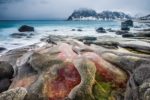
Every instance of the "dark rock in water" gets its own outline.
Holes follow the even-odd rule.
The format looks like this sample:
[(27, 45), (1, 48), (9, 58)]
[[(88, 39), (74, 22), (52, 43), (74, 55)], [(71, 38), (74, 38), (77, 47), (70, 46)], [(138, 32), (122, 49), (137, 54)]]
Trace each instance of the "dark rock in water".
[(5, 91), (8, 90), (9, 87), (11, 83), (10, 79), (6, 79), (8, 78), (4, 79), (0, 79), (0, 93)]
[(4, 51), (5, 50), (7, 49), (3, 47), (0, 47), (0, 52)]
[(18, 30), (20, 32), (33, 32), (34, 31), (34, 27), (25, 25), (21, 26)]
[(73, 31), (75, 31), (75, 29), (70, 30)]
[(134, 26), (134, 28), (141, 28), (141, 26)]
[(128, 20), (124, 22), (130, 27), (133, 27), (133, 21), (132, 20)]
[(52, 30), (55, 31), (59, 31), (56, 29)]
[(81, 29), (76, 30), (80, 32), (84, 30)]
[(132, 28), (133, 26), (133, 21), (132, 20), (128, 20), (121, 23), (121, 30), (124, 30), (129, 31), (131, 26)]
[(117, 33), (115, 34), (120, 35), (127, 34), (128, 32), (129, 31), (124, 31), (120, 30), (115, 32)]
[(122, 37), (135, 37), (135, 35), (130, 33), (125, 33), (127, 34), (123, 34)]
[(111, 29), (110, 27), (108, 30), (107, 28), (107, 31), (112, 32), (116, 32), (116, 31)]
[(0, 79), (5, 78), (12, 78), (13, 76), (14, 71), (12, 66), (8, 63), (3, 61), (0, 61)]
[(9, 35), (13, 38), (21, 38), (26, 37), (27, 38), (31, 38), (31, 36), (35, 35), (32, 33), (14, 33)]
[(136, 33), (136, 37), (150, 37), (150, 31), (146, 31), (148, 32), (142, 32)]
[(143, 29), (143, 31), (150, 31), (150, 28), (146, 29)]
[(81, 37), (77, 40), (82, 41), (86, 40), (87, 42), (87, 40), (92, 41), (94, 41), (98, 39), (96, 37), (88, 36), (84, 36), (86, 37)]
[(14, 33), (10, 35), (12, 38), (20, 38), (28, 36), (26, 33)]
[(101, 33), (106, 33), (105, 29), (103, 27), (99, 27), (101, 28), (96, 29), (96, 32)]

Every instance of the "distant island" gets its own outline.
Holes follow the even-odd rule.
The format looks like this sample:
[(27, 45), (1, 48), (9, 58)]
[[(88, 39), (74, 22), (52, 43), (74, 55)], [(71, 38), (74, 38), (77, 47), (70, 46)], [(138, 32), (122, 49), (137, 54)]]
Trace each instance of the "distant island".
[(77, 10), (73, 10), (75, 11), (69, 16), (67, 20), (108, 20), (123, 19), (132, 19), (132, 17), (128, 14), (123, 13), (125, 12), (110, 11), (103, 11), (99, 13), (98, 14), (95, 10), (91, 9), (82, 8), (81, 10), (81, 8)]
[(150, 14), (139, 18), (141, 20), (150, 20)]

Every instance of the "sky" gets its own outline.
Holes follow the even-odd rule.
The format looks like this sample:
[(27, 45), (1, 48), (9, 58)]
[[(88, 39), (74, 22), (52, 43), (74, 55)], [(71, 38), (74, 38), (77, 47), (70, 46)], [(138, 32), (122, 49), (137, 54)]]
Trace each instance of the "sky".
[(0, 20), (38, 20), (57, 19), (65, 19), (76, 9), (83, 8), (87, 8), (97, 10), (95, 11), (99, 12), (106, 10), (115, 11), (120, 11), (124, 12), (133, 16), (137, 15), (141, 15), (141, 16), (145, 15), (150, 14), (150, 8), (149, 3), (150, 5), (150, 0), (0, 0)]

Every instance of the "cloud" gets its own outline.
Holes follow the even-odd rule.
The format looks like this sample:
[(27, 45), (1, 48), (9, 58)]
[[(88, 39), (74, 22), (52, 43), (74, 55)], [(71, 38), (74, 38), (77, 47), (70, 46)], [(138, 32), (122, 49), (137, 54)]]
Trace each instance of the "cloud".
[(0, 19), (50, 19), (63, 18), (67, 18), (73, 11), (74, 10), (80, 8), (91, 8), (97, 11), (98, 12), (100, 12), (104, 10), (123, 11), (130, 14), (148, 14), (150, 10), (149, 3), (150, 5), (150, 0), (111, 0), (107, 1), (109, 0), (0, 0)]

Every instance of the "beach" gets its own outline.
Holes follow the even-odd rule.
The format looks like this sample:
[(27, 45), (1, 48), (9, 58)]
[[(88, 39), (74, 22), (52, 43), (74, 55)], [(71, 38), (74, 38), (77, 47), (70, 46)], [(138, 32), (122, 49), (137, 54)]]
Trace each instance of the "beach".
[[(150, 67), (149, 69), (150, 61), (150, 30), (148, 25), (144, 23), (140, 23), (134, 22), (134, 27), (131, 27), (130, 31), (125, 31), (121, 30), (121, 21), (1, 21), (0, 26), (0, 44), (1, 50), (0, 63), (0, 67), (2, 71), (0, 74), (0, 92), (2, 92), (0, 95), (0, 100), (72, 100), (131, 100), (134, 98), (133, 100), (149, 100), (149, 83), (150, 73), (149, 75)], [(30, 32), (26, 32), (26, 30), (30, 30)]]

